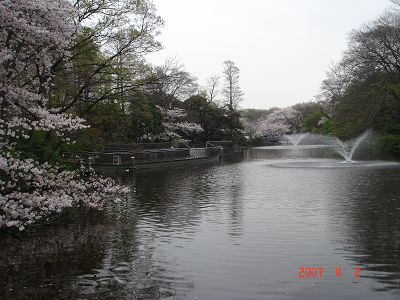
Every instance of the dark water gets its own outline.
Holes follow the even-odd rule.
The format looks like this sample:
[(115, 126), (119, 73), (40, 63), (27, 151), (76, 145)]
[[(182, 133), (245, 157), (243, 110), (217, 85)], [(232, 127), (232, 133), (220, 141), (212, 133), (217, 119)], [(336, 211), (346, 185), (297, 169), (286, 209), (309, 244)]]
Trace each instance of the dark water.
[[(17, 238), (4, 234), (0, 236), (0, 299), (400, 299), (400, 168), (394, 165), (370, 164), (342, 167), (339, 162), (330, 160), (309, 160), (302, 154), (292, 160), (285, 160), (259, 149), (247, 153), (244, 160), (216, 165), (153, 171), (144, 173), (115, 175), (120, 181), (132, 186), (132, 192), (128, 199), (111, 204), (102, 212), (80, 210), (69, 212), (53, 225), (30, 229), (30, 233)], [(300, 268), (323, 268), (322, 278), (298, 278)], [(357, 267), (361, 268), (358, 279), (354, 274)], [(342, 276), (336, 277), (336, 268), (340, 268)]]

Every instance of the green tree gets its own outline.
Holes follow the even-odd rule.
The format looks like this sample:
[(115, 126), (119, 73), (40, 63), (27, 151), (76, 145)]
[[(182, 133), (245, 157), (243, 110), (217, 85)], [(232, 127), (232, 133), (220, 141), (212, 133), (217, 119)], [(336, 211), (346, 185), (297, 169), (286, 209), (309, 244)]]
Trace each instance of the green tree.
[(162, 130), (162, 115), (160, 110), (156, 106), (152, 99), (146, 95), (142, 93), (137, 93), (130, 102), (129, 108), (129, 112), (131, 120), (131, 130), (129, 133), (137, 143), (144, 139), (148, 138), (149, 134), (159, 134)]
[(218, 107), (215, 103), (208, 101), (205, 97), (198, 95), (188, 98), (184, 103), (184, 107), (188, 113), (188, 117), (191, 122), (199, 123), (202, 127), (204, 131), (193, 136), (193, 139), (203, 143), (209, 140), (221, 140), (232, 139), (241, 140), (242, 136), (241, 128), (243, 129), (240, 119), (241, 117), (240, 113), (236, 111), (230, 111), (229, 109), (222, 107)]

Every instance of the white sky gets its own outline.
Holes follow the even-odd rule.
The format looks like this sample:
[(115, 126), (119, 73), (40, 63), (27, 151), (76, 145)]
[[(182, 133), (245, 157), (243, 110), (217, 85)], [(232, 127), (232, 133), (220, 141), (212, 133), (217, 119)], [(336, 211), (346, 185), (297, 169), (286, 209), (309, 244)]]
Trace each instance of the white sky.
[(198, 78), (201, 85), (205, 85), (207, 78), (215, 74), (220, 76), (223, 60), (233, 60), (240, 69), (240, 85), (245, 95), (240, 107), (247, 108), (269, 108), (273, 106), (283, 107), (312, 99), (319, 91), (320, 84), (332, 62), (338, 61), (346, 47), (348, 33), (381, 14), (390, 4), (389, 0), (153, 0), (160, 16), (164, 19), (165, 25), (158, 39), (164, 46), (163, 50), (149, 56), (151, 63), (162, 64), (167, 58), (176, 58), (185, 65), (186, 70)]

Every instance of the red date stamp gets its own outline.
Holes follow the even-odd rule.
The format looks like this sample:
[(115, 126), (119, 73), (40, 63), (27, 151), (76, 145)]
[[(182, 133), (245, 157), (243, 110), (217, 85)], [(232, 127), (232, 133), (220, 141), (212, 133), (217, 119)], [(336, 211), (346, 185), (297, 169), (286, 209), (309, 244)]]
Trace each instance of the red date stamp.
[(298, 271), (298, 278), (304, 279), (302, 278), (309, 279), (318, 279), (316, 278), (322, 279), (323, 277), (324, 272), (324, 268), (322, 267), (300, 267)]
[[(323, 279), (324, 275), (325, 275), (325, 271), (323, 267), (300, 267), (298, 270), (298, 274), (297, 278), (302, 279)], [(353, 275), (354, 279), (359, 279), (360, 275), (362, 269), (360, 267), (356, 267), (353, 271)], [(336, 267), (335, 272), (336, 278), (340, 279), (343, 275), (342, 270), (340, 267)]]

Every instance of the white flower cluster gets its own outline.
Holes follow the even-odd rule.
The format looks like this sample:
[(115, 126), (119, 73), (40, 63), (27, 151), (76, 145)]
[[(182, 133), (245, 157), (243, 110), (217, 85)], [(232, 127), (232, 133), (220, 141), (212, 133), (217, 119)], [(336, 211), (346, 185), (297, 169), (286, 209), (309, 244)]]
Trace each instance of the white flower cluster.
[(41, 164), (31, 159), (21, 159), (13, 157), (9, 152), (4, 155), (0, 155), (0, 189), (1, 193), (0, 198), (0, 227), (18, 227), (21, 231), (26, 226), (54, 213), (60, 212), (63, 208), (70, 207), (75, 204), (84, 204), (94, 208), (101, 209), (106, 201), (114, 198), (119, 194), (124, 194), (129, 191), (127, 188), (118, 186), (111, 178), (104, 179), (95, 175), (85, 180), (81, 178), (76, 172), (68, 171), (63, 171), (46, 163)]
[[(73, 21), (74, 10), (69, 0), (1, 0), (0, 5), (0, 173), (0, 227), (18, 227), (21, 231), (27, 225), (75, 204), (82, 203), (94, 208), (101, 208), (107, 199), (114, 198), (116, 194), (129, 192), (126, 188), (118, 186), (113, 180), (101, 178), (95, 175), (85, 180), (76, 172), (62, 170), (47, 163), (40, 163), (32, 159), (22, 159), (13, 147), (19, 139), (28, 138), (36, 131), (52, 132), (55, 136), (67, 140), (65, 133), (85, 128), (84, 120), (51, 107), (51, 81), (54, 76), (53, 68), (58, 64), (68, 67), (64, 60), (69, 54), (67, 50), (73, 40), (73, 35), (78, 31)], [(63, 102), (60, 96), (55, 102)]]
[(152, 137), (154, 138), (158, 138), (163, 140), (178, 139), (182, 138), (181, 133), (200, 132), (204, 129), (198, 124), (185, 121), (181, 120), (188, 115), (186, 113), (183, 109), (176, 108), (172, 109), (167, 109), (157, 106), (163, 114), (164, 122), (163, 121), (164, 132)]
[(21, 116), (13, 116), (6, 122), (0, 119), (0, 140), (3, 136), (4, 141), (8, 137), (17, 139), (20, 138), (29, 138), (29, 132), (34, 131), (53, 131), (57, 136), (62, 137), (67, 132), (75, 131), (81, 129), (88, 128), (89, 126), (82, 124), (86, 121), (81, 118), (74, 117), (69, 114), (58, 114), (52, 113), (45, 109), (39, 108), (32, 108), (31, 113), (36, 116), (34, 120)]
[(244, 128), (243, 132), (249, 135), (253, 138), (255, 137), (259, 137), (263, 135), (262, 128), (262, 123), (264, 120), (262, 117), (255, 120), (243, 119), (242, 118), (242, 123)]
[(84, 120), (49, 108), (49, 90), (53, 76), (52, 69), (56, 62), (63, 61), (68, 57), (68, 48), (77, 29), (73, 22), (74, 9), (68, 0), (56, 0), (52, 1), (46, 0), (29, 1), (21, 0), (5, 0), (0, 2), (0, 56), (0, 112), (1, 116), (0, 131), (0, 140), (6, 141), (21, 138), (27, 138), (32, 130), (53, 131), (59, 136), (63, 136), (65, 132), (85, 128)]
[(301, 113), (291, 107), (287, 107), (282, 109), (278, 109), (269, 114), (265, 119), (258, 123), (259, 128), (257, 130), (264, 134), (279, 135), (285, 134), (291, 131), (295, 127), (299, 127), (301, 122)]

